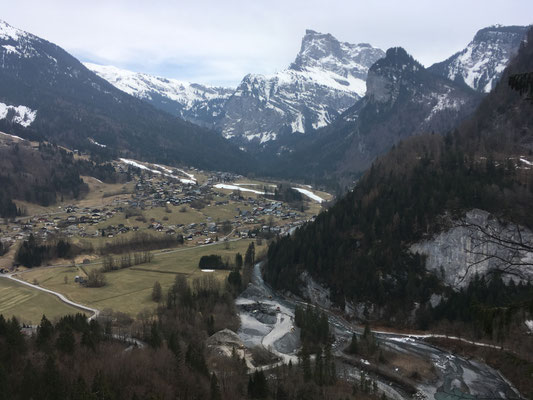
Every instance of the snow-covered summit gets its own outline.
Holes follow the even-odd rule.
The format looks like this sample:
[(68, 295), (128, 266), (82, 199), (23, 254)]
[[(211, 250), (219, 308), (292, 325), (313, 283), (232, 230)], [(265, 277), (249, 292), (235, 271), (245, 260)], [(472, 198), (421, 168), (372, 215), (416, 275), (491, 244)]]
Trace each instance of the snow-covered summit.
[(152, 94), (158, 94), (181, 103), (190, 108), (195, 102), (200, 101), (209, 100), (223, 96), (229, 97), (228, 92), (230, 89), (197, 84), (179, 80), (155, 76), (147, 74), (130, 71), (112, 66), (107, 66), (84, 62), (85, 66), (121, 90), (131, 95), (141, 98), (152, 99)]
[(480, 92), (490, 92), (497, 82), (509, 61), (517, 52), (522, 41), (525, 37), (528, 27), (522, 26), (506, 26), (496, 25), (479, 30), (467, 47), (444, 61), (433, 65), (429, 69), (434, 72), (455, 81), (463, 82), (472, 88)]
[(301, 48), (294, 62), (286, 69), (270, 75), (250, 74), (246, 75), (236, 89), (213, 87), (139, 73), (108, 66), (85, 63), (86, 67), (124, 92), (146, 101), (159, 108), (201, 125), (211, 127), (221, 132), (224, 137), (240, 141), (244, 144), (266, 143), (288, 133), (302, 133), (325, 126), (353, 104), (365, 94), (368, 69), (377, 60), (384, 56), (384, 52), (367, 44), (353, 44), (340, 42), (331, 35), (307, 30), (302, 42)]
[(373, 47), (368, 43), (353, 44), (339, 41), (330, 34), (324, 34), (311, 30), (307, 30), (302, 42), (300, 51), (295, 60), (289, 67), (291, 70), (302, 71), (315, 71), (319, 70), (324, 73), (329, 73), (331, 78), (335, 79), (344, 90), (349, 90), (354, 91), (360, 96), (364, 96), (364, 85), (356, 84), (352, 84), (356, 80), (365, 80), (370, 66), (376, 61), (384, 56), (383, 50)]
[(0, 39), (7, 40), (12, 40), (17, 41), (21, 38), (23, 38), (29, 36), (30, 34), (20, 29), (14, 27), (10, 25), (6, 22), (2, 20), (0, 20)]

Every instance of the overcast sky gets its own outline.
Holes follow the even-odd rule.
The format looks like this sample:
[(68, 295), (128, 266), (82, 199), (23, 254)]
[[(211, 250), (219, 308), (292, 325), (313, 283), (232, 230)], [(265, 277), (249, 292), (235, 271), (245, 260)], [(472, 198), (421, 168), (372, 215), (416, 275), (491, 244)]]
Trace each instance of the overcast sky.
[(293, 61), (300, 47), (301, 39), (307, 28), (334, 35), (339, 40), (354, 43), (366, 42), (383, 49), (400, 45), (426, 66), (446, 58), (466, 46), (478, 29), (494, 24), (513, 25), (527, 25), (533, 23), (533, 0), (391, 0), (387, 1), (285, 0), (188, 0), (169, 1), (163, 0), (92, 0), (86, 1), (70, 0), (0, 1), (0, 18), (12, 25), (42, 37), (59, 45), (81, 60), (195, 82), (235, 86), (246, 73), (272, 73), (285, 68)]

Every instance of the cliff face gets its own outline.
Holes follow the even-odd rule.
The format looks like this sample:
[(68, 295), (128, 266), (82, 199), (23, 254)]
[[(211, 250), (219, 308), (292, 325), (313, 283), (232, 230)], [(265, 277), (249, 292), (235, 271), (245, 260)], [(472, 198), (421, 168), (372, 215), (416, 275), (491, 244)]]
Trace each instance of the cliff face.
[(444, 283), (458, 289), (466, 286), (477, 275), (486, 276), (498, 270), (504, 271), (503, 276), (505, 280), (513, 279), (517, 282), (533, 278), (533, 253), (526, 251), (525, 247), (511, 244), (520, 242), (529, 247), (533, 246), (533, 233), (526, 228), (513, 224), (499, 221), (486, 211), (474, 209), (466, 213), (464, 220), (460, 221), (451, 221), (451, 227), (430, 239), (413, 244), (410, 249), (414, 253), (424, 254), (427, 258), (426, 263), (427, 269), (443, 279)]

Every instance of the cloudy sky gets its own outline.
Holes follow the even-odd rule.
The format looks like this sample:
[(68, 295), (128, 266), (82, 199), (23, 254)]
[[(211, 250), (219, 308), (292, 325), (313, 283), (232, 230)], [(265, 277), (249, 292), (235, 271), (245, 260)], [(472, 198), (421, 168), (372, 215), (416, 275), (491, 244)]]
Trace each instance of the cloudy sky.
[(197, 82), (235, 86), (246, 73), (272, 73), (284, 68), (294, 59), (299, 49), (301, 39), (307, 28), (330, 33), (340, 40), (353, 43), (366, 42), (384, 49), (393, 46), (402, 46), (424, 65), (443, 60), (466, 45), (478, 29), (494, 24), (513, 25), (527, 25), (533, 23), (533, 0), (389, 0), (385, 1), (335, 0), (193, 0), (143, 0), (96, 0), (84, 1), (70, 0), (24, 1), (0, 0), (0, 18), (12, 25), (40, 36), (61, 46), (81, 60), (105, 65), (109, 64), (141, 72)]

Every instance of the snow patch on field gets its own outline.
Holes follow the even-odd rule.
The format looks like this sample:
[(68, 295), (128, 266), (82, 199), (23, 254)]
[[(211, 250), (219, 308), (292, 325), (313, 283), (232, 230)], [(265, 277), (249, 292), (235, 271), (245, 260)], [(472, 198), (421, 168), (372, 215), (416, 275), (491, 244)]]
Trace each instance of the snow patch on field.
[(310, 191), (306, 189), (295, 187), (291, 188), (310, 198), (313, 200), (318, 201), (316, 202), (321, 203), (325, 201), (326, 200), (322, 198)]
[(520, 161), (527, 165), (532, 166), (533, 166), (533, 162), (531, 162), (522, 157), (520, 157)]
[(213, 187), (220, 189), (235, 190), (239, 190), (243, 192), (251, 192), (257, 194), (266, 194), (262, 191), (258, 191), (253, 189), (245, 188), (236, 185), (226, 184), (217, 184)]
[[(185, 184), (192, 184), (192, 185), (196, 184), (196, 181), (192, 179), (188, 179), (182, 178), (172, 174), (173, 171), (166, 167), (156, 164), (153, 166), (163, 170), (163, 171), (156, 169), (150, 168), (144, 165), (137, 161), (129, 159), (121, 158), (119, 160), (124, 163), (150, 172), (155, 174), (162, 175), (178, 180)], [(188, 176), (191, 174), (184, 173)], [(179, 170), (177, 171), (184, 172)], [(170, 173), (167, 172), (170, 171)]]

